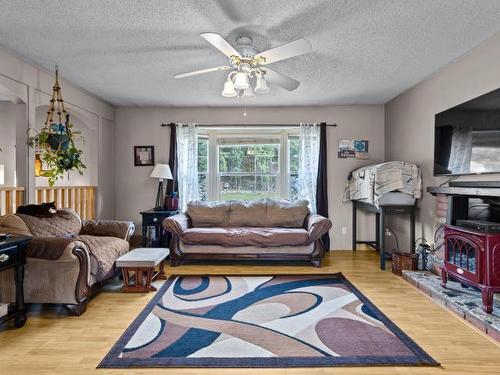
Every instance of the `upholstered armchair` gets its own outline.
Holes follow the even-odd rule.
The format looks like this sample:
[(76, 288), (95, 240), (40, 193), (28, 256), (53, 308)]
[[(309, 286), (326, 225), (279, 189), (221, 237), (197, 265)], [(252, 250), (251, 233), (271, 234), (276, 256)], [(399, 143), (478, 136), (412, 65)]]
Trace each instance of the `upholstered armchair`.
[[(0, 217), (0, 232), (32, 236), (33, 238), (27, 250), (27, 262), (25, 267), (24, 290), (26, 303), (54, 303), (67, 305), (78, 316), (85, 311), (89, 298), (98, 291), (105, 281), (116, 275), (115, 260), (122, 255), (129, 251), (129, 240), (135, 229), (132, 222), (105, 220), (81, 220), (73, 210), (60, 210), (50, 218), (40, 218), (19, 214), (13, 214)], [(0, 301), (10, 302), (15, 300), (15, 289), (12, 276), (6, 271), (0, 274)]]

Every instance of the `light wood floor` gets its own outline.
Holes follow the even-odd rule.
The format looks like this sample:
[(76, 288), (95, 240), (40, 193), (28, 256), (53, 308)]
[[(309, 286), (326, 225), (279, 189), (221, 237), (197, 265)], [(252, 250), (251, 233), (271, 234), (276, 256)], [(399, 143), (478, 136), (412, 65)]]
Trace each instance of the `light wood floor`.
[(86, 313), (80, 317), (66, 317), (63, 309), (45, 308), (40, 311), (31, 311), (27, 325), (19, 330), (8, 328), (0, 332), (0, 374), (88, 374), (92, 373), (109, 374), (155, 374), (159, 373), (178, 374), (253, 374), (407, 374), (500, 374), (500, 346), (456, 316), (435, 304), (422, 293), (389, 271), (379, 271), (376, 254), (370, 251), (341, 251), (330, 253), (321, 269), (303, 266), (270, 266), (194, 265), (177, 267), (174, 271), (178, 274), (257, 274), (335, 272), (340, 271), (400, 327), (442, 365), (441, 367), (368, 367), (297, 369), (180, 369), (95, 370), (96, 366), (127, 327), (154, 294), (124, 294), (116, 292), (102, 293), (92, 300)]

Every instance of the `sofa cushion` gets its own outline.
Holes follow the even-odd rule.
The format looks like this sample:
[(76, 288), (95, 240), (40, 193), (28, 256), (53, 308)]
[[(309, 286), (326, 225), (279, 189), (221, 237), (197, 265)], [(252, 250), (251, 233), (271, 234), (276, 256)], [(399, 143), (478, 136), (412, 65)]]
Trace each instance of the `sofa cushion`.
[(291, 201), (283, 200), (267, 199), (266, 227), (273, 227), (300, 228), (304, 227), (304, 220), (309, 213), (308, 202), (307, 200), (297, 200)]
[(78, 215), (74, 211), (67, 209), (69, 210), (58, 210), (55, 214), (48, 218), (40, 218), (33, 216), (22, 214), (15, 214), (20, 218), (21, 218), (29, 229), (33, 236), (38, 237), (49, 237), (53, 236), (64, 237), (73, 237), (79, 234), (81, 229), (81, 221)]
[(186, 214), (191, 218), (192, 226), (195, 227), (207, 227), (218, 226), (225, 227), (229, 225), (229, 221), (230, 203), (222, 201), (192, 201), (187, 204)]
[(247, 246), (270, 247), (302, 245), (307, 243), (309, 236), (307, 230), (300, 228), (268, 228), (264, 227), (226, 228), (219, 227), (201, 228), (198, 227), (185, 230), (182, 237), (182, 241), (188, 244), (219, 245), (224, 246)]
[(114, 237), (95, 236), (87, 235), (81, 235), (76, 237), (76, 240), (83, 242), (89, 251), (90, 255), (90, 272), (98, 282), (108, 278), (113, 275), (115, 260), (129, 251), (129, 244), (126, 240)]
[(179, 244), (179, 248), (183, 253), (190, 254), (196, 253), (209, 255), (214, 254), (246, 254), (250, 255), (255, 254), (286, 254), (309, 255), (314, 251), (314, 244), (312, 243), (305, 245), (270, 247), (244, 246), (231, 247), (216, 245), (191, 245), (180, 241)]
[(246, 201), (234, 200), (230, 202), (230, 209), (229, 224), (233, 227), (266, 227), (267, 200)]

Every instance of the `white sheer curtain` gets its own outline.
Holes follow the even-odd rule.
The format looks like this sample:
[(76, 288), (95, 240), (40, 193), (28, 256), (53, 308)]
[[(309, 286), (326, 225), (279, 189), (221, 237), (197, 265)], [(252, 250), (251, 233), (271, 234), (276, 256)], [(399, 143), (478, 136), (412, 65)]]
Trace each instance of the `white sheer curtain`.
[(198, 176), (198, 133), (197, 126), (193, 123), (185, 124), (177, 123), (177, 154), (178, 176), (178, 181), (180, 205), (180, 209), (184, 211), (188, 202), (199, 199)]
[(316, 213), (316, 192), (318, 168), (319, 156), (320, 134), (320, 125), (315, 123), (300, 123), (299, 150), (298, 183), (298, 198), (309, 200), (309, 207), (312, 213)]

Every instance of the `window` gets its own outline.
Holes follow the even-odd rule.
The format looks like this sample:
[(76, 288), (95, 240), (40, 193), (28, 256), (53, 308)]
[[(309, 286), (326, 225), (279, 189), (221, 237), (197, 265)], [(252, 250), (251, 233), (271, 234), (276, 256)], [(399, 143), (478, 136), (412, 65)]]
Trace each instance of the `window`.
[(234, 199), (251, 200), (270, 198), (297, 198), (296, 184), (298, 168), (298, 137), (295, 128), (285, 130), (270, 127), (269, 129), (201, 129), (198, 144), (198, 171), (200, 196), (200, 200), (230, 200)]
[(218, 169), (220, 200), (241, 199), (248, 200), (252, 200), (275, 197), (279, 194), (278, 188), (279, 168), (279, 151), (280, 145), (278, 139), (278, 143), (241, 145), (218, 145), (218, 153), (219, 167)]

